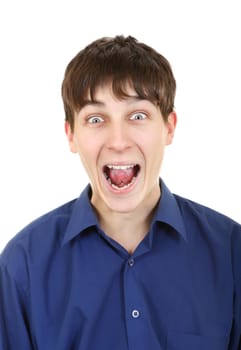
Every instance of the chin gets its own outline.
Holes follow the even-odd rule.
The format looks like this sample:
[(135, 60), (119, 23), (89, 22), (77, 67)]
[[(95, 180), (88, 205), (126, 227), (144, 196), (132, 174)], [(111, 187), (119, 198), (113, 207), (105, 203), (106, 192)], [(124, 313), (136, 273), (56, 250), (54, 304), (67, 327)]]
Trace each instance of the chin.
[(105, 204), (111, 212), (122, 213), (130, 213), (135, 211), (141, 205), (142, 201), (140, 197), (138, 196), (140, 198), (133, 198), (134, 196), (131, 198), (125, 198), (120, 196), (117, 198), (110, 198), (112, 199), (106, 198), (104, 199)]

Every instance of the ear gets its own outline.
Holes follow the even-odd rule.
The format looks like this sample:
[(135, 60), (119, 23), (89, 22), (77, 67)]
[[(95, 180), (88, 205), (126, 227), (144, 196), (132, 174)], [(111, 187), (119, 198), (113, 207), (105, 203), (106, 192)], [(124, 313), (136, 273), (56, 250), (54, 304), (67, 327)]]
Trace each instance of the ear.
[(167, 130), (167, 134), (166, 145), (170, 145), (172, 143), (174, 135), (177, 122), (177, 116), (175, 112), (173, 110), (168, 116), (166, 124)]
[(69, 123), (70, 122), (65, 122), (65, 131), (68, 141), (70, 149), (71, 152), (76, 153), (77, 153), (77, 148), (76, 148), (74, 132), (71, 127)]

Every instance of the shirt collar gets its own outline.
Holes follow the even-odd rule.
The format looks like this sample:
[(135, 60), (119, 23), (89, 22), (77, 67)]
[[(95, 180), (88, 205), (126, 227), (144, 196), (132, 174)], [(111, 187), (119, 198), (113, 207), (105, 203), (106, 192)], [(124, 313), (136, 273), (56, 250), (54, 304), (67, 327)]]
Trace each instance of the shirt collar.
[(74, 203), (73, 208), (68, 225), (67, 226), (62, 243), (63, 245), (88, 228), (95, 226), (98, 226), (98, 220), (94, 209), (91, 204), (90, 199), (90, 193), (91, 189), (89, 184), (83, 191), (79, 197)]
[[(89, 184), (84, 190), (79, 197), (74, 203), (73, 208), (67, 228), (63, 238), (63, 245), (88, 228), (98, 226), (98, 220), (94, 209), (91, 204), (90, 199), (90, 193), (91, 189)], [(160, 180), (161, 192), (161, 197), (158, 205), (153, 219), (153, 223), (157, 221), (165, 223), (173, 228), (187, 241), (187, 236), (182, 215), (174, 195), (170, 191), (162, 180)]]
[(183, 217), (176, 199), (165, 184), (163, 180), (160, 180), (161, 193), (161, 197), (159, 202), (153, 219), (153, 223), (157, 221), (162, 222), (172, 227), (187, 241), (187, 234), (185, 226)]

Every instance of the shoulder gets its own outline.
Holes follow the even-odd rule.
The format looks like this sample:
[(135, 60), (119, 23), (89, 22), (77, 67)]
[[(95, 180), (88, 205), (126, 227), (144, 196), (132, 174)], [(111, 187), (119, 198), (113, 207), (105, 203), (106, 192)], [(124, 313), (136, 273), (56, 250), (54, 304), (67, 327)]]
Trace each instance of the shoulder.
[(19, 244), (24, 246), (28, 243), (30, 239), (37, 239), (46, 240), (50, 239), (52, 235), (60, 239), (64, 232), (64, 230), (68, 223), (71, 215), (74, 204), (76, 201), (76, 199), (68, 202), (48, 212), (36, 219), (31, 222), (12, 238), (7, 245), (4, 251), (8, 250), (12, 247)]
[(188, 221), (195, 223), (200, 227), (206, 227), (206, 229), (212, 229), (220, 231), (232, 232), (234, 230), (240, 231), (241, 235), (241, 225), (235, 221), (231, 218), (209, 207), (186, 198), (180, 196), (176, 194), (173, 194), (177, 202), (181, 212), (184, 218), (184, 220)]
[(211, 208), (181, 196), (174, 194), (180, 210), (187, 233), (189, 239), (201, 248), (201, 247), (205, 246), (216, 250), (221, 247), (228, 253), (229, 251), (233, 255), (240, 256), (239, 260), (241, 261), (241, 225), (229, 217)]
[(27, 266), (30, 260), (41, 260), (42, 256), (53, 252), (56, 247), (60, 245), (71, 215), (76, 198), (73, 200), (68, 202), (34, 220), (25, 227), (10, 240), (4, 249), (0, 256), (0, 266), (5, 269), (7, 269), (9, 274), (14, 278), (21, 274)]
[(203, 247), (208, 248), (209, 253), (211, 251), (213, 256), (220, 256), (220, 260), (225, 261), (225, 255), (231, 261), (232, 269), (234, 277), (238, 282), (241, 290), (241, 225), (229, 217), (208, 207), (188, 199), (182, 197), (175, 194), (175, 197), (181, 212), (191, 245), (195, 244), (195, 252), (203, 252)]

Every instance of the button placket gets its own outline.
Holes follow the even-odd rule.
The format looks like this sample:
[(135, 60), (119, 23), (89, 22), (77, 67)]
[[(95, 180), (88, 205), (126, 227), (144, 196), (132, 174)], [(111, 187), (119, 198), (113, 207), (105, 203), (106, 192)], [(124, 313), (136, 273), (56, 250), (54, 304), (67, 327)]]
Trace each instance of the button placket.
[[(140, 287), (138, 280), (138, 276), (139, 261), (133, 256), (128, 256), (125, 262), (125, 265), (123, 270), (124, 276), (123, 280), (124, 284), (124, 293), (125, 313), (126, 327), (129, 346), (129, 349), (132, 350), (138, 349), (142, 350), (142, 346), (143, 344), (141, 340), (142, 336), (142, 329), (145, 322), (145, 313), (143, 307), (143, 302)], [(140, 334), (140, 337), (136, 338), (136, 334)]]
[(133, 258), (129, 258), (128, 261), (128, 265), (131, 267), (133, 267), (135, 262)]

